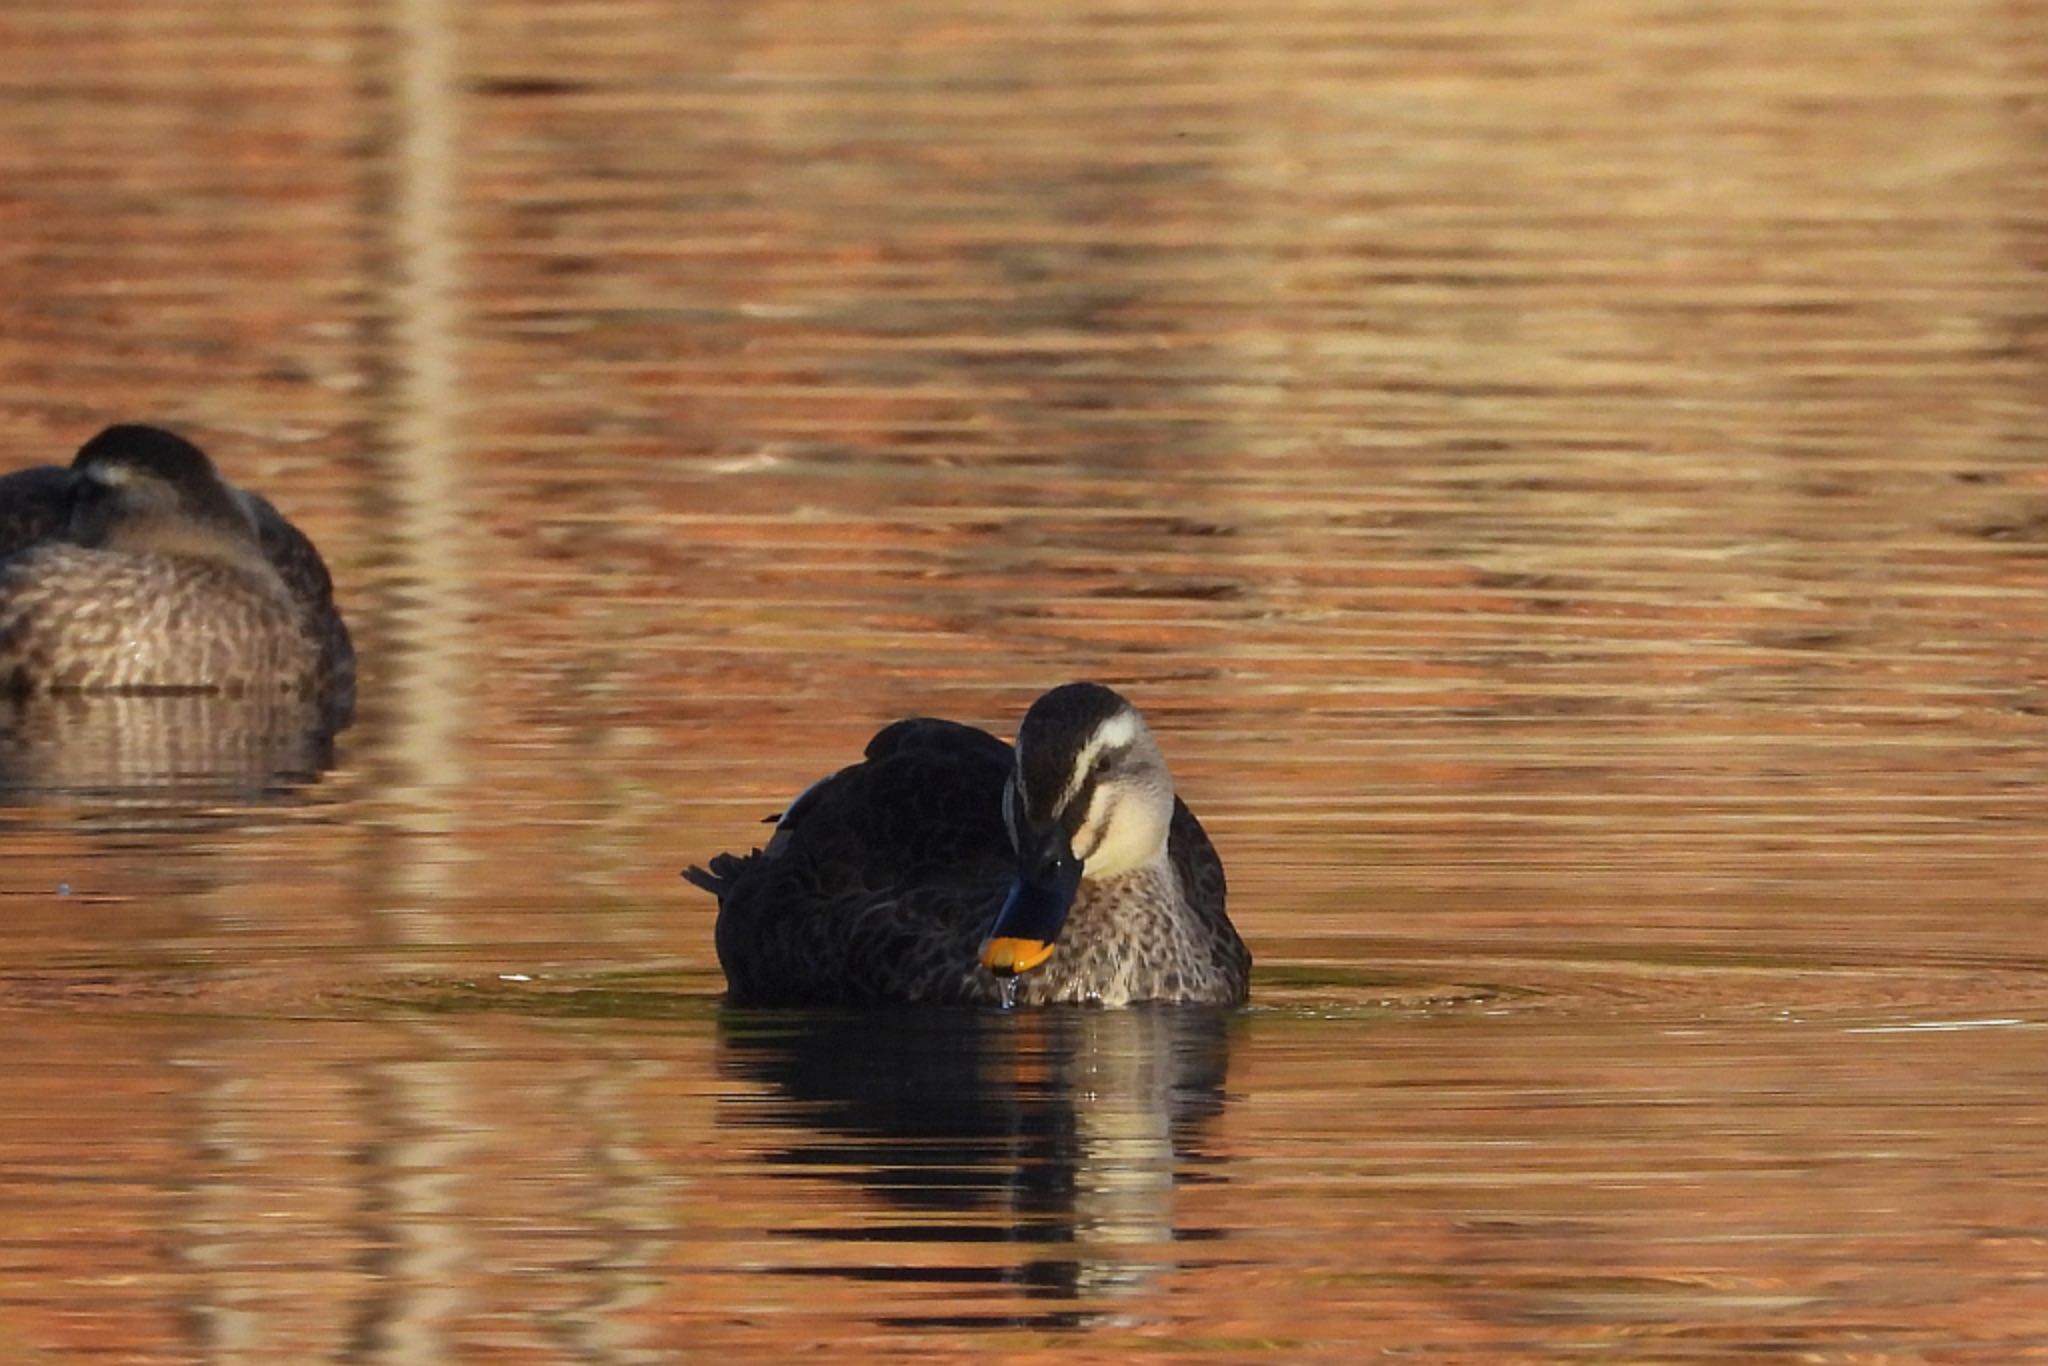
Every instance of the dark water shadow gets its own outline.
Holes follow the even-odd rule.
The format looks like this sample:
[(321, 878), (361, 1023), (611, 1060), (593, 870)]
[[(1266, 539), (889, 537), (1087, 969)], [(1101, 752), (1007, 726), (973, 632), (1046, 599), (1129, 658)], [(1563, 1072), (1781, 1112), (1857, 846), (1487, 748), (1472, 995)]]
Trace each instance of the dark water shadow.
[[(769, 1094), (727, 1099), (720, 1124), (794, 1131), (764, 1159), (794, 1177), (848, 1182), (866, 1197), (839, 1206), (841, 1216), (774, 1231), (790, 1238), (882, 1250), (838, 1263), (777, 1268), (781, 1273), (980, 1290), (981, 1298), (963, 1312), (879, 1319), (897, 1327), (1079, 1327), (1132, 1313), (1127, 1303), (1184, 1260), (1174, 1245), (1217, 1238), (1221, 1230), (1193, 1225), (1176, 1210), (1176, 1191), (1187, 1183), (1225, 1179), (1203, 1136), (1224, 1107), (1234, 1013), (1197, 1007), (1112, 1011), (1054, 1010), (1013, 1012), (950, 1010), (814, 1015), (729, 1012), (721, 1019), (719, 1075), (770, 1086)], [(989, 1298), (1026, 1300), (1019, 1310), (987, 1308)], [(906, 1265), (906, 1243), (928, 1250)]]
[(171, 807), (198, 803), (262, 801), (305, 786), (334, 765), (332, 720), (316, 701), (305, 699), (252, 699), (200, 694), (142, 695), (60, 695), (0, 700), (0, 805), (23, 806), (47, 802), (114, 805), (123, 808)]

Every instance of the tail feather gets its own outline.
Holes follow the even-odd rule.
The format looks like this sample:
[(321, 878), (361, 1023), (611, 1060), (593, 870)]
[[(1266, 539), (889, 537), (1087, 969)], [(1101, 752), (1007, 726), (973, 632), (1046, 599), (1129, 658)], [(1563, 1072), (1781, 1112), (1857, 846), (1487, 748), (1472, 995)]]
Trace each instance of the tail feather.
[(730, 889), (736, 877), (750, 860), (759, 855), (757, 850), (743, 857), (726, 852), (710, 858), (708, 868), (692, 865), (681, 871), (684, 880), (722, 899)]

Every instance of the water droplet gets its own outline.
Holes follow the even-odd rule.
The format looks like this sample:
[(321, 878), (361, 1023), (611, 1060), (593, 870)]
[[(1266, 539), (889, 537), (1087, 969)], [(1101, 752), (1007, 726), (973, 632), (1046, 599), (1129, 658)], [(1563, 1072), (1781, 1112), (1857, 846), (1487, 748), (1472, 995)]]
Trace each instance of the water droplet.
[(1021, 980), (1017, 975), (1005, 976), (1000, 979), (1001, 1007), (1005, 1010), (1014, 1009)]
[(72, 886), (67, 882), (61, 882), (56, 885), (55, 894), (59, 896), (68, 896), (73, 894)]

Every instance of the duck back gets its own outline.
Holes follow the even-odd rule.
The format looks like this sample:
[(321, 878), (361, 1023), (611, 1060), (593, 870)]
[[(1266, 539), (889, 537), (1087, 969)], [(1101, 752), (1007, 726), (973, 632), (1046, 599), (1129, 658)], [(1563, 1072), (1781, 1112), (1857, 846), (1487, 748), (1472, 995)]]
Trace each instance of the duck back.
[(736, 1004), (867, 1004), (888, 1001), (972, 1001), (986, 996), (974, 955), (1015, 868), (999, 805), (1011, 762), (1009, 745), (976, 728), (920, 717), (895, 723), (871, 740), (864, 761), (822, 780), (802, 794), (781, 817), (767, 848), (746, 856), (720, 855), (701, 881), (721, 896), (715, 944)]

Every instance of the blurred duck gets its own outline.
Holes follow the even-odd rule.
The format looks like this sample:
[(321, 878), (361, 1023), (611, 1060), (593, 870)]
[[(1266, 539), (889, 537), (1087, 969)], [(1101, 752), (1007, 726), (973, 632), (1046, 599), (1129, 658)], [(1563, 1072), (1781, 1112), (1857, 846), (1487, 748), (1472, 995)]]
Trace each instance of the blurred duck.
[(355, 667), (351, 640), (335, 606), (329, 574), (313, 544), (264, 498), (227, 484), (204, 453), (184, 438), (152, 426), (125, 424), (107, 428), (81, 447), (69, 468), (35, 467), (0, 477), (0, 687), (14, 694), (190, 692), (315, 698), (328, 725), (344, 726), (353, 711)]
[(1163, 756), (1139, 711), (1109, 687), (1082, 682), (1054, 688), (1028, 709), (1013, 747), (980, 729), (928, 717), (895, 722), (871, 739), (863, 761), (813, 784), (780, 815), (766, 848), (747, 855), (721, 854), (683, 876), (720, 898), (715, 943), (734, 1003), (745, 1004), (989, 1003), (1126, 1005), (1143, 1002), (1236, 1004), (1247, 997), (1250, 956), (1226, 914), (1224, 869), (1200, 824), (1176, 795)]

